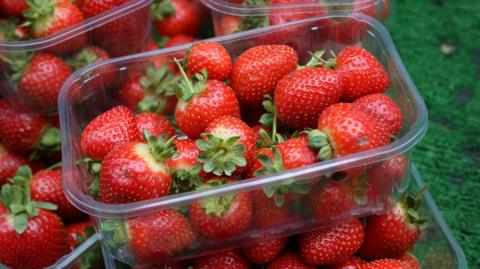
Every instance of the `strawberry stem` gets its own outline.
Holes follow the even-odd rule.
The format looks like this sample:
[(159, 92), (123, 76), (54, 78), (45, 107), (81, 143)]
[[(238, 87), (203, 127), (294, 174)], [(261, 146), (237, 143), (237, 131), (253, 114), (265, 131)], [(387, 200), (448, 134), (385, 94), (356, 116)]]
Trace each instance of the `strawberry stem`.
[(178, 60), (174, 57), (174, 61), (178, 67), (180, 71), (182, 79), (181, 81), (176, 83), (176, 87), (175, 92), (176, 96), (186, 102), (190, 100), (197, 94), (203, 91), (206, 86), (206, 82), (208, 75), (207, 71), (204, 69), (202, 70), (202, 74), (197, 73), (193, 75), (197, 81), (194, 83), (188, 78), (183, 68)]
[(323, 161), (330, 160), (333, 156), (333, 149), (327, 134), (317, 129), (311, 130), (313, 129), (311, 129), (305, 131), (305, 134), (306, 132), (309, 143), (309, 147), (318, 150), (317, 159), (321, 161)]
[[(202, 208), (206, 211), (204, 212), (209, 215), (213, 215), (219, 217), (225, 216), (235, 199), (235, 195), (229, 195), (225, 196), (214, 197), (205, 199), (201, 201)], [(219, 186), (229, 182), (225, 180), (210, 180), (200, 188), (204, 188), (218, 186)]]
[(24, 11), (23, 12), (23, 16), (26, 18), (26, 22), (21, 26), (28, 26), (32, 24), (33, 22), (42, 18), (53, 16), (55, 9), (55, 7), (51, 0), (27, 0), (26, 3), (29, 7), (30, 8)]

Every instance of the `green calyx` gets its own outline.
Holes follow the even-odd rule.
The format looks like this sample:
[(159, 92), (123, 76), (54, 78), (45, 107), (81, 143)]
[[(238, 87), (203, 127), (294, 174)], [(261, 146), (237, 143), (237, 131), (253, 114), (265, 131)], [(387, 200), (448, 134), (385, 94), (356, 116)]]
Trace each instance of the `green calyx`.
[(152, 14), (153, 18), (157, 21), (161, 21), (165, 19), (170, 16), (174, 15), (175, 13), (175, 9), (171, 1), (172, 0), (155, 0), (152, 5)]
[(274, 146), (285, 141), (285, 139), (281, 134), (277, 133), (273, 134), (273, 131), (271, 135), (267, 133), (264, 129), (260, 129), (259, 132), (259, 139), (256, 143), (258, 148), (266, 148)]
[[(201, 205), (204, 210), (206, 214), (215, 216), (220, 217), (225, 216), (235, 199), (236, 195), (227, 195), (223, 196), (208, 198), (201, 201)], [(199, 189), (218, 186), (228, 183), (228, 181), (226, 180), (210, 180)]]
[(101, 162), (95, 160), (90, 158), (85, 158), (80, 161), (85, 162), (88, 173), (93, 176), (93, 180), (86, 186), (85, 186), (87, 190), (87, 193), (94, 197), (98, 197), (100, 193), (99, 186), (99, 178), (101, 167)]
[(203, 166), (204, 171), (208, 173), (212, 173), (218, 176), (226, 175), (231, 176), (237, 167), (245, 167), (247, 163), (245, 157), (246, 148), (243, 144), (237, 143), (241, 138), (238, 136), (231, 137), (227, 139), (222, 139), (210, 134), (201, 134), (205, 139), (200, 139), (196, 140), (196, 145), (202, 152), (197, 159)]
[(203, 184), (202, 179), (199, 175), (201, 171), (202, 167), (201, 165), (195, 165), (192, 169), (186, 170), (187, 169), (182, 169), (174, 171), (170, 194), (175, 194), (187, 192), (200, 188)]
[(141, 113), (142, 112), (150, 112), (158, 114), (162, 114), (165, 110), (167, 103), (167, 101), (163, 98), (159, 98), (155, 96), (149, 95), (145, 95), (145, 97), (139, 102), (137, 106), (137, 110)]
[(261, 28), (266, 27), (270, 25), (268, 16), (252, 16), (248, 17), (249, 16), (242, 18), (242, 20), (236, 32), (238, 32), (253, 29)]
[(260, 117), (259, 121), (264, 127), (273, 128), (274, 124), (277, 124), (276, 109), (275, 105), (274, 104), (273, 99), (271, 95), (265, 95), (262, 103), (263, 107), (266, 112), (266, 113), (262, 114), (261, 119)]
[(183, 101), (187, 102), (193, 98), (197, 94), (202, 92), (206, 87), (206, 81), (208, 77), (208, 74), (206, 70), (202, 70), (201, 74), (198, 73), (194, 74), (194, 79), (193, 81), (188, 78), (183, 68), (178, 60), (174, 57), (174, 61), (178, 67), (180, 71), (181, 75), (181, 80), (174, 85), (176, 85), (175, 90), (175, 94), (178, 98), (183, 100)]
[(16, 175), (7, 183), (2, 186), (0, 195), (0, 199), (2, 203), (8, 210), (10, 214), (14, 215), (13, 222), (15, 231), (19, 234), (21, 234), (28, 228), (28, 220), (32, 217), (38, 216), (38, 209), (54, 210), (58, 209), (56, 205), (50, 203), (33, 201), (31, 200), (30, 183), (32, 176), (31, 170), (29, 166), (20, 166), (17, 170)]
[(420, 228), (421, 229), (425, 229), (428, 224), (428, 219), (425, 215), (420, 212), (420, 208), (423, 202), (423, 196), (427, 190), (429, 186), (425, 186), (425, 187), (415, 194), (409, 194), (405, 193), (405, 194), (401, 196), (399, 203), (404, 212), (407, 222)]
[(140, 83), (142, 86), (149, 94), (158, 96), (160, 95), (167, 96), (171, 96), (175, 95), (174, 86), (178, 79), (177, 77), (173, 76), (166, 65), (163, 65), (159, 68), (155, 68), (152, 64), (145, 69), (145, 75), (140, 78)]
[(151, 153), (154, 157), (157, 162), (162, 162), (166, 160), (174, 157), (177, 153), (176, 146), (174, 142), (175, 137), (168, 138), (168, 133), (158, 137), (151, 135), (148, 131), (144, 130), (143, 135), (146, 142), (149, 148)]
[(0, 35), (8, 41), (15, 40), (20, 40), (25, 37), (23, 37), (18, 31), (17, 33), (17, 27), (18, 19), (16, 18), (8, 18), (8, 19), (1, 23), (0, 24)]
[(41, 135), (34, 148), (30, 154), (29, 157), (30, 160), (37, 160), (46, 154), (47, 155), (60, 150), (61, 146), (61, 140), (60, 129), (53, 127), (51, 127), (44, 130)]
[(311, 52), (308, 53), (311, 55), (311, 59), (303, 66), (299, 66), (298, 69), (307, 68), (317, 68), (319, 67), (331, 69), (335, 69), (337, 64), (336, 56), (334, 52), (330, 50), (330, 53), (332, 57), (331, 58), (327, 60), (323, 59), (325, 52), (324, 50), (320, 50), (313, 53)]
[(124, 247), (128, 246), (129, 240), (127, 229), (127, 224), (122, 220), (110, 220), (106, 220), (100, 223), (100, 228), (103, 235), (106, 239), (107, 244), (115, 254), (117, 249), (118, 251)]
[(29, 64), (33, 56), (33, 54), (32, 53), (20, 52), (12, 52), (8, 57), (4, 55), (0, 54), (0, 61), (4, 62), (8, 65), (12, 72), (10, 73), (12, 73), (9, 77), (10, 82), (13, 84), (17, 84), (20, 80), (23, 75), (26, 71)]
[(332, 159), (333, 155), (333, 149), (327, 134), (317, 129), (311, 130), (312, 129), (305, 131), (306, 134), (309, 142), (309, 146), (313, 149), (318, 150), (317, 156), (317, 160), (324, 161)]
[(84, 49), (77, 53), (71, 58), (66, 61), (67, 65), (69, 65), (73, 70), (77, 70), (94, 63), (97, 61), (98, 57), (95, 53), (93, 53), (87, 48)]
[(27, 0), (26, 3), (27, 4), (29, 8), (23, 12), (23, 16), (26, 18), (26, 22), (21, 26), (28, 26), (32, 24), (34, 21), (40, 20), (39, 19), (53, 16), (55, 10), (55, 6), (52, 2), (51, 0)]

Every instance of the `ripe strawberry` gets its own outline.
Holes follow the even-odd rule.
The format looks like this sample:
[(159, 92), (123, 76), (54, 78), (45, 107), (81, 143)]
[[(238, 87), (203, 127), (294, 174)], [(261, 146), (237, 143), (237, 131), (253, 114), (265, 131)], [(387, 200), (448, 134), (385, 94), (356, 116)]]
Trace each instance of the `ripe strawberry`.
[(97, 160), (101, 160), (117, 145), (135, 141), (138, 136), (138, 132), (133, 113), (128, 108), (121, 106), (116, 106), (93, 119), (84, 129), (80, 140), (81, 147), (85, 156)]
[(204, 70), (206, 70), (208, 74), (208, 78), (223, 81), (227, 80), (229, 78), (232, 67), (232, 61), (230, 55), (222, 45), (218, 43), (205, 41), (196, 44), (192, 47), (187, 55), (187, 62), (188, 70), (191, 74), (200, 73)]
[(421, 266), (419, 262), (415, 256), (411, 253), (409, 252), (407, 252), (399, 259), (400, 261), (406, 269), (421, 269)]
[(187, 78), (182, 68), (180, 70), (182, 74), (183, 80), (178, 86), (176, 94), (179, 99), (175, 112), (175, 119), (179, 129), (191, 139), (198, 139), (212, 121), (223, 116), (228, 115), (239, 118), (240, 112), (238, 101), (233, 90), (224, 83), (216, 80), (206, 80), (206, 76), (196, 75), (197, 81), (194, 83)]
[(62, 184), (61, 171), (60, 169), (46, 170), (42, 170), (37, 172), (33, 176), (29, 175), (30, 183), (31, 195), (33, 200), (39, 201), (46, 202), (54, 204), (58, 206), (58, 210), (56, 212), (64, 221), (79, 217), (84, 215), (77, 208), (72, 205), (65, 195)]
[(268, 265), (267, 269), (315, 269), (315, 267), (307, 264), (303, 261), (301, 256), (297, 253), (295, 253), (289, 252), (291, 253), (287, 253), (283, 254), (275, 259)]
[[(287, 13), (284, 8), (277, 9), (273, 8), (270, 13), (269, 17), (270, 25), (274, 25), (283, 24), (304, 19), (310, 17), (322, 16), (327, 15), (327, 9), (321, 5), (312, 6), (307, 10), (303, 7), (294, 8), (296, 7), (289, 8)], [(283, 5), (301, 2), (304, 3), (314, 3), (317, 1), (311, 0), (304, 1), (294, 0), (272, 0), (270, 5)]]
[(60, 131), (56, 128), (50, 126), (47, 118), (35, 113), (28, 111), (26, 107), (13, 105), (12, 103), (4, 100), (0, 106), (0, 135), (3, 145), (10, 150), (16, 152), (25, 153), (30, 152), (30, 159), (37, 159), (43, 155), (48, 155), (60, 151)]
[(292, 138), (285, 141), (277, 145), (276, 148), (280, 153), (282, 158), (283, 168), (286, 170), (303, 167), (312, 164), (317, 161), (315, 151), (309, 147), (309, 142), (306, 136), (301, 136), (297, 138)]
[(145, 132), (145, 139), (146, 143), (135, 142), (119, 145), (109, 152), (102, 163), (99, 176), (99, 185), (100, 193), (103, 202), (116, 204), (127, 203), (161, 197), (169, 194), (171, 183), (171, 175), (165, 160), (171, 158), (175, 153), (173, 138), (168, 139), (166, 134), (160, 137), (153, 136)]
[(61, 257), (67, 253), (67, 247), (64, 226), (59, 216), (44, 209), (55, 210), (56, 206), (52, 204), (34, 201), (31, 198), (28, 186), (28, 177), (31, 173), (28, 167), (23, 166), (18, 169), (17, 174), (12, 180), (12, 183), (8, 183), (2, 186), (0, 212), (0, 263), (11, 268), (44, 268), (54, 263)]
[(389, 76), (380, 62), (368, 51), (358, 46), (351, 46), (342, 50), (338, 56), (336, 68), (342, 89), (342, 99), (348, 101), (352, 101), (366, 95), (377, 93), (383, 93), (388, 89), (390, 82)]
[(269, 236), (265, 236), (259, 241), (250, 245), (246, 246), (242, 248), (243, 254), (252, 262), (259, 264), (264, 264), (268, 263), (277, 257), (283, 250), (287, 243), (287, 238), (277, 238)]
[(298, 64), (298, 57), (294, 49), (285, 45), (261, 45), (249, 49), (241, 54), (234, 63), (231, 75), (231, 85), (236, 94), (239, 101), (242, 105), (251, 106), (260, 106), (263, 100), (264, 95), (273, 93), (277, 82), (285, 75), (296, 69)]
[(0, 186), (7, 182), (10, 178), (14, 176), (16, 172), (18, 167), (27, 164), (27, 160), (23, 157), (12, 152), (1, 144), (0, 145)]
[(28, 8), (27, 3), (26, 5), (25, 0), (0, 0), (0, 14), (6, 16), (21, 16), (23, 11)]
[(187, 0), (157, 0), (152, 7), (155, 28), (159, 35), (172, 37), (173, 36), (181, 34), (193, 36), (197, 36), (200, 29), (200, 20), (199, 15), (193, 4)]
[(333, 265), (347, 260), (361, 247), (364, 237), (364, 229), (362, 223), (358, 220), (332, 224), (331, 226), (322, 227), (315, 231), (300, 235), (299, 241), (301, 253), (303, 258), (308, 264), (317, 265)]
[(426, 218), (419, 213), (418, 210), (422, 202), (422, 191), (418, 194), (414, 195), (405, 195), (401, 197), (400, 201), (393, 205), (387, 212), (376, 215), (368, 216), (365, 234), (365, 241), (358, 254), (364, 258), (368, 259), (399, 258), (414, 246), (420, 235), (421, 230), (426, 223)]
[[(28, 34), (25, 30), (25, 29), (18, 25), (18, 21), (15, 19), (4, 19), (0, 18), (0, 41), (22, 40), (27, 38)], [(0, 7), (2, 1), (0, 0)]]
[(250, 267), (247, 261), (243, 258), (238, 250), (232, 250), (226, 251), (219, 252), (206, 256), (201, 257), (196, 260), (194, 264), (194, 269), (223, 269), (227, 268), (232, 269), (249, 269)]
[(202, 135), (204, 139), (197, 139), (196, 144), (202, 152), (197, 160), (203, 164), (203, 170), (208, 173), (212, 173), (218, 176), (226, 175), (231, 176), (232, 174), (239, 175), (248, 170), (254, 158), (255, 142), (254, 134), (252, 130), (248, 125), (238, 118), (233, 116), (223, 116), (212, 121)]
[(178, 34), (171, 37), (168, 41), (164, 43), (163, 47), (167, 48), (181, 45), (189, 43), (194, 43), (192, 42), (196, 41), (196, 38), (191, 36), (182, 34)]
[[(252, 214), (252, 202), (249, 192), (243, 192), (233, 195), (222, 196), (209, 198), (197, 201), (191, 204), (189, 208), (189, 214), (192, 224), (199, 233), (210, 239), (218, 240), (230, 238), (243, 232), (249, 226)], [(224, 184), (235, 182), (233, 178), (214, 178), (207, 181), (202, 187), (208, 188), (218, 186)]]
[[(67, 242), (70, 251), (72, 251), (91, 236), (95, 234), (92, 222), (89, 220), (86, 221), (78, 222), (70, 224), (65, 227)], [(72, 267), (72, 269), (89, 268), (94, 269), (98, 269), (103, 268), (103, 263), (100, 246), (97, 246), (89, 250), (81, 256), (78, 263), (75, 263)]]
[(135, 123), (137, 127), (137, 135), (138, 141), (143, 141), (144, 133), (146, 130), (151, 135), (159, 137), (167, 133), (167, 138), (172, 138), (175, 134), (175, 129), (169, 120), (165, 116), (161, 116), (150, 112), (144, 112), (135, 116)]
[(309, 67), (307, 67), (297, 70), (283, 77), (277, 84), (274, 95), (274, 102), (279, 120), (286, 124), (290, 127), (301, 130), (307, 128), (314, 128), (322, 111), (327, 107), (339, 101), (342, 93), (336, 71), (325, 68)]
[(154, 61), (154, 65), (147, 66), (144, 72), (137, 73), (128, 78), (121, 88), (116, 94), (116, 98), (127, 107), (134, 111), (144, 112), (149, 111), (154, 113), (167, 115), (173, 113), (177, 101), (173, 90), (175, 83), (177, 80), (173, 75), (171, 69), (163, 64), (159, 67), (155, 66), (156, 61)]
[(332, 218), (337, 218), (349, 212), (353, 208), (354, 204), (353, 195), (346, 181), (338, 181), (332, 180), (325, 184), (317, 186), (311, 191), (307, 198), (307, 202), (313, 215), (317, 218), (324, 220), (328, 220)]
[(260, 230), (263, 230), (273, 228), (286, 224), (291, 225), (300, 218), (290, 210), (292, 205), (291, 203), (284, 203), (280, 205), (277, 205), (274, 198), (268, 198), (263, 190), (256, 190), (252, 191), (253, 203), (253, 215), (252, 226)]
[(407, 267), (406, 267), (399, 261), (391, 259), (383, 259), (381, 260), (377, 260), (367, 263), (364, 265), (363, 265), (362, 269), (411, 269)]
[(390, 192), (392, 188), (394, 183), (400, 183), (408, 167), (407, 168), (408, 163), (404, 155), (399, 155), (384, 161), (371, 167), (369, 173), (372, 182), (377, 182), (383, 184), (383, 188), (388, 192)]
[(263, 155), (267, 156), (270, 160), (273, 160), (273, 153), (272, 148), (260, 148), (256, 150), (255, 154), (256, 158), (253, 161), (248, 172), (247, 173), (245, 178), (251, 178), (256, 176), (257, 171), (259, 171), (266, 168), (259, 158), (257, 157)]
[(361, 269), (364, 267), (362, 267), (366, 262), (360, 258), (355, 256), (352, 256), (347, 260), (341, 263), (340, 263), (327, 268), (330, 269)]
[[(51, 1), (31, 0), (26, 2), (29, 8), (25, 10), (24, 9), (23, 14), (29, 27), (32, 38), (41, 38), (55, 34), (60, 31), (80, 23), (85, 19), (78, 7), (68, 1)], [(59, 53), (73, 52), (85, 46), (87, 41), (87, 37), (86, 33), (80, 33), (74, 37), (66, 40), (53, 48), (49, 48), (49, 51)]]
[(216, 29), (217, 35), (226, 35), (241, 31), (242, 31), (243, 27), (242, 26), (242, 19), (239, 17), (235, 16), (225, 15), (220, 18), (220, 20), (216, 26)]
[(367, 95), (355, 100), (354, 104), (360, 105), (370, 111), (377, 116), (388, 131), (395, 136), (398, 134), (402, 126), (402, 116), (401, 111), (398, 105), (389, 97), (385, 95), (381, 94), (370, 94), (372, 95)]
[[(129, 247), (134, 255), (136, 264), (151, 264), (160, 263), (171, 256), (180, 252), (187, 248), (195, 242), (196, 238), (196, 234), (188, 220), (180, 213), (172, 210), (163, 210), (157, 212), (134, 218), (126, 221), (110, 220), (104, 222), (100, 225), (103, 232), (114, 237), (115, 248), (121, 251), (124, 247)], [(121, 237), (115, 236), (112, 234), (121, 235)], [(119, 238), (116, 242), (115, 238)]]

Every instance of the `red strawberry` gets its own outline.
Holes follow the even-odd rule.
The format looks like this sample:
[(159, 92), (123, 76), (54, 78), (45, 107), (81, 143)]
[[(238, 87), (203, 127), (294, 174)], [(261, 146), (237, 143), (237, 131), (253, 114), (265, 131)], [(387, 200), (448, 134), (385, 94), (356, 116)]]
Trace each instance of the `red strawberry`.
[[(60, 31), (80, 23), (85, 19), (78, 7), (68, 1), (27, 1), (28, 9), (24, 10), (23, 14), (27, 21), (32, 38), (40, 38), (52, 35)], [(49, 51), (59, 53), (63, 53), (75, 51), (85, 46), (87, 41), (87, 37), (85, 33), (80, 33), (74, 37), (64, 41), (60, 44), (54, 46), (54, 49), (49, 48)]]
[(124, 221), (112, 220), (103, 222), (101, 226), (103, 233), (120, 235), (123, 237), (112, 237), (120, 239), (112, 242), (118, 250), (127, 247), (131, 250), (135, 258), (135, 262), (139, 264), (151, 264), (160, 263), (174, 255), (184, 250), (194, 243), (196, 239), (196, 235), (191, 225), (188, 221), (181, 213), (171, 210), (164, 210)]
[(133, 113), (128, 108), (121, 106), (117, 106), (101, 114), (91, 121), (89, 123), (85, 128), (81, 136), (81, 147), (85, 156), (98, 160), (102, 160), (115, 146), (137, 140), (138, 132)]
[(333, 224), (330, 226), (322, 227), (315, 231), (300, 235), (299, 241), (301, 253), (303, 258), (308, 264), (317, 265), (333, 265), (347, 260), (361, 247), (364, 237), (364, 229), (362, 224), (357, 218), (357, 220)]
[(50, 126), (47, 118), (35, 113), (28, 111), (26, 107), (19, 106), (15, 106), (7, 101), (3, 101), (0, 107), (0, 135), (3, 145), (7, 148), (13, 151), (22, 153), (31, 152), (30, 157), (32, 159), (37, 159), (44, 154), (51, 154), (59, 151), (60, 147), (60, 131), (56, 128)]
[(187, 60), (188, 70), (191, 74), (200, 73), (204, 70), (206, 70), (208, 74), (208, 78), (223, 81), (227, 80), (229, 78), (232, 67), (232, 61), (230, 55), (222, 45), (218, 43), (205, 41), (195, 44), (190, 50), (187, 56)]
[(155, 265), (150, 264), (144, 265), (136, 265), (131, 268), (134, 269), (185, 269), (184, 263), (180, 262), (165, 262), (167, 263), (153, 264)]
[[(92, 222), (89, 220), (86, 221), (78, 222), (67, 225), (65, 228), (67, 240), (68, 245), (71, 251), (73, 250), (95, 233)], [(97, 269), (103, 268), (103, 263), (100, 246), (97, 246), (89, 250), (81, 255), (80, 262), (75, 264), (72, 268), (73, 269), (88, 268)]]
[(271, 261), (277, 257), (283, 250), (287, 242), (287, 238), (277, 238), (269, 236), (265, 236), (259, 241), (253, 244), (243, 247), (242, 250), (245, 256), (252, 262), (259, 264), (265, 264)]
[(280, 153), (282, 158), (283, 168), (286, 170), (303, 167), (312, 164), (317, 161), (315, 151), (310, 148), (308, 139), (304, 136), (301, 136), (297, 138), (292, 138), (285, 141), (275, 146)]
[(296, 69), (298, 64), (298, 57), (294, 49), (285, 45), (261, 45), (249, 49), (241, 54), (234, 63), (231, 75), (231, 85), (237, 96), (239, 101), (242, 105), (253, 106), (260, 106), (263, 100), (264, 95), (273, 93), (277, 82), (285, 75)]
[(23, 157), (12, 152), (5, 147), (1, 144), (0, 145), (0, 186), (7, 182), (10, 178), (14, 176), (16, 172), (18, 167), (27, 164), (27, 160)]
[[(327, 9), (320, 5), (312, 6), (308, 8), (302, 7), (294, 8), (296, 7), (288, 8), (288, 12), (286, 12), (285, 8), (281, 8), (277, 9), (273, 8), (272, 9), (269, 16), (269, 20), (271, 25), (283, 24), (304, 19), (310, 17), (322, 16), (327, 15)], [(312, 0), (303, 1), (295, 0), (272, 0), (270, 4), (279, 6), (297, 3), (316, 3), (316, 1)]]
[(143, 141), (144, 133), (146, 130), (150, 134), (159, 137), (167, 133), (167, 138), (172, 138), (175, 134), (175, 129), (169, 120), (165, 116), (161, 116), (150, 112), (144, 112), (135, 116), (135, 121), (137, 128), (137, 135), (138, 141)]
[(86, 18), (88, 18), (96, 16), (109, 10), (116, 7), (128, 2), (130, 0), (107, 0), (109, 1), (103, 0), (82, 0), (78, 1), (79, 0), (76, 1), (81, 3), (76, 3), (80, 8)]
[(17, 174), (13, 179), (12, 183), (8, 183), (2, 186), (1, 197), (2, 205), (0, 205), (0, 263), (11, 268), (43, 268), (52, 264), (67, 253), (66, 237), (63, 224), (59, 216), (51, 212), (43, 209), (53, 210), (57, 208), (54, 204), (38, 202), (31, 199), (30, 192), (28, 186), (28, 176), (32, 173), (27, 166), (23, 166), (18, 169)]
[(133, 202), (161, 197), (169, 194), (171, 185), (171, 175), (165, 160), (171, 158), (175, 153), (173, 138), (168, 139), (166, 134), (160, 137), (156, 137), (146, 133), (145, 136), (146, 143), (135, 142), (119, 145), (109, 152), (102, 163), (99, 176), (99, 185), (100, 193), (103, 202), (116, 204)]
[(0, 14), (4, 15), (5, 16), (21, 16), (23, 11), (28, 8), (27, 4), (26, 4), (25, 0), (0, 0)]
[(254, 134), (251, 128), (241, 120), (232, 116), (223, 116), (211, 122), (208, 126), (204, 134), (202, 134), (203, 139), (199, 139), (195, 142), (202, 152), (198, 159), (203, 165), (203, 170), (208, 173), (212, 173), (218, 176), (225, 175), (230, 176), (233, 174), (238, 175), (248, 170), (254, 158), (255, 142)]
[(344, 48), (338, 56), (336, 68), (342, 89), (342, 99), (348, 101), (352, 101), (363, 96), (376, 93), (383, 93), (388, 89), (390, 82), (389, 76), (380, 62), (368, 51), (358, 46)]
[(194, 42), (195, 40), (196, 42), (196, 38), (191, 36), (182, 34), (172, 36), (167, 42), (166, 41), (163, 47), (167, 48), (181, 45)]
[(159, 67), (154, 66), (156, 62), (155, 60), (153, 65), (146, 67), (144, 72), (135, 74), (127, 80), (116, 94), (117, 99), (123, 104), (132, 110), (142, 112), (149, 111), (154, 113), (167, 115), (173, 113), (176, 105), (176, 98), (173, 90), (174, 84), (177, 80), (173, 75), (171, 69), (163, 64)]
[(84, 215), (77, 208), (72, 205), (65, 195), (62, 184), (61, 171), (60, 169), (56, 169), (52, 170), (42, 170), (37, 172), (31, 177), (30, 186), (32, 198), (37, 201), (48, 202), (54, 204), (58, 206), (57, 214), (64, 220), (69, 220), (73, 218), (79, 217)]
[(254, 207), (252, 225), (256, 228), (262, 230), (280, 226), (286, 224), (291, 224), (294, 222), (299, 220), (299, 217), (290, 211), (291, 205), (290, 203), (284, 203), (280, 205), (277, 205), (274, 198), (268, 198), (263, 190), (256, 190), (252, 192), (253, 202), (254, 200), (253, 209)]
[[(27, 38), (28, 34), (25, 30), (25, 29), (18, 25), (18, 21), (15, 19), (1, 19), (0, 17), (0, 41), (22, 40)], [(2, 1), (0, 0), (0, 11), (1, 9)]]
[(327, 107), (339, 101), (342, 93), (336, 71), (325, 68), (308, 67), (294, 71), (283, 77), (277, 84), (274, 95), (274, 102), (279, 120), (286, 124), (290, 127), (301, 130), (305, 128), (313, 128), (316, 126), (320, 113)]
[(238, 250), (232, 250), (226, 251), (219, 252), (206, 256), (201, 257), (196, 260), (193, 268), (196, 269), (226, 269), (224, 268), (233, 269), (249, 269), (250, 267), (247, 261), (243, 258)]
[(408, 163), (404, 155), (399, 155), (384, 161), (378, 164), (374, 164), (369, 171), (370, 183), (377, 183), (381, 189), (377, 190), (381, 193), (387, 193), (391, 192), (393, 185), (400, 183), (408, 167), (407, 168)]
[[(249, 191), (231, 195), (209, 198), (192, 203), (189, 208), (189, 215), (193, 225), (198, 232), (210, 239), (218, 240), (230, 238), (243, 232), (249, 226), (252, 214), (252, 203)], [(213, 187), (228, 183), (237, 181), (231, 178), (225, 179), (219, 178), (215, 178), (207, 181), (203, 187)]]
[(421, 266), (419, 262), (415, 256), (409, 252), (407, 252), (399, 259), (406, 269), (421, 269)]
[(399, 132), (402, 126), (402, 116), (401, 111), (397, 104), (389, 97), (385, 95), (381, 94), (370, 94), (372, 95), (367, 95), (355, 100), (354, 104), (360, 105), (370, 111), (378, 117), (386, 129), (392, 134), (396, 136)]
[(308, 194), (307, 201), (310, 209), (315, 217), (323, 220), (327, 220), (341, 216), (349, 212), (353, 208), (354, 204), (353, 195), (345, 181), (338, 181), (332, 180), (324, 185), (321, 184)]
[(240, 31), (242, 31), (242, 20), (240, 17), (234, 16), (226, 15), (221, 17), (219, 23), (218, 21), (218, 26), (216, 23), (216, 29), (217, 35), (226, 35), (234, 33)]
[(200, 28), (200, 19), (197, 11), (193, 4), (187, 0), (158, 0), (152, 7), (155, 27), (159, 35), (164, 36), (170, 36), (170, 37), (181, 34), (193, 36), (197, 36)]
[(246, 176), (246, 178), (250, 178), (255, 177), (256, 172), (266, 168), (258, 157), (259, 156), (263, 155), (267, 156), (270, 160), (273, 160), (273, 153), (272, 148), (260, 148), (256, 150), (255, 154), (256, 158), (254, 159)]
[(355, 256), (352, 256), (351, 258), (341, 263), (340, 263), (327, 268), (332, 269), (361, 269), (364, 267), (362, 267), (366, 262), (360, 258)]
[(367, 259), (399, 258), (414, 246), (420, 235), (421, 230), (426, 222), (426, 218), (419, 213), (418, 210), (422, 202), (422, 191), (418, 194), (414, 195), (405, 195), (401, 197), (400, 201), (393, 205), (387, 212), (376, 215), (368, 216), (365, 234), (365, 241), (362, 247), (359, 251), (359, 255)]
[(376, 260), (363, 265), (362, 269), (411, 269), (407, 267), (406, 267), (399, 261), (391, 259), (383, 259), (381, 260)]
[(239, 118), (240, 112), (238, 101), (233, 90), (224, 83), (216, 80), (208, 80), (200, 75), (196, 76), (198, 80), (194, 83), (186, 77), (183, 69), (181, 69), (183, 80), (178, 86), (177, 97), (179, 97), (175, 113), (175, 119), (180, 130), (190, 138), (195, 139), (200, 137), (210, 123), (217, 118), (228, 115)]
[(299, 254), (295, 253), (285, 253), (275, 259), (268, 265), (267, 269), (315, 269), (315, 267), (307, 264), (303, 261), (301, 256)]

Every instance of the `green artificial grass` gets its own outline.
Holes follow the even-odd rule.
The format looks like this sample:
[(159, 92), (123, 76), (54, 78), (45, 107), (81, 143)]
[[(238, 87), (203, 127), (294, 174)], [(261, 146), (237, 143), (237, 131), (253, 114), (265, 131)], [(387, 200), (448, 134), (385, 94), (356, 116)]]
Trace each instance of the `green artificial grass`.
[(396, 0), (390, 19), (387, 24), (398, 51), (415, 83), (425, 100), (429, 111), (430, 124), (428, 133), (416, 149), (414, 161), (425, 180), (429, 183), (431, 192), (453, 232), (466, 254), (470, 268), (480, 268), (480, 177), (480, 0)]

